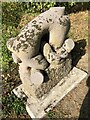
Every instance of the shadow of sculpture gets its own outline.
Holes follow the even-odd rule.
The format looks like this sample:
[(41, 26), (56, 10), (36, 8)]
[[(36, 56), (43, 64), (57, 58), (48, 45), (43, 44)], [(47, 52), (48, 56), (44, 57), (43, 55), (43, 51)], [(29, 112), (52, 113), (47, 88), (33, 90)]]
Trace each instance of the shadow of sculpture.
[(88, 2), (81, 2), (83, 3), (79, 2), (74, 2), (76, 3), (71, 6), (69, 6), (71, 5), (67, 3), (69, 2), (63, 2), (65, 3), (61, 2), (63, 3), (59, 2), (58, 2), (57, 1), (56, 6), (64, 6), (64, 4), (66, 8), (66, 12), (67, 14), (76, 13), (82, 11), (89, 10), (89, 6)]
[(84, 39), (80, 39), (82, 40), (77, 40), (79, 41), (75, 42), (75, 46), (71, 53), (72, 55), (72, 65), (75, 66), (76, 66), (79, 60), (80, 60), (83, 55), (85, 55), (86, 51), (85, 48), (86, 44), (86, 40)]
[[(76, 42), (75, 43), (75, 47), (72, 51), (72, 65), (75, 66), (76, 66), (78, 62), (81, 58), (84, 54), (85, 56), (86, 51), (85, 48), (86, 44), (86, 40), (85, 39), (81, 39), (83, 40), (80, 40)], [(89, 119), (90, 115), (89, 110), (90, 112), (89, 102), (90, 104), (90, 75), (87, 80), (87, 85), (89, 89), (87, 95), (85, 97), (81, 106), (80, 113), (78, 120), (85, 120)]]
[(68, 14), (71, 13), (76, 13), (82, 11), (89, 10), (89, 6), (88, 2), (85, 2), (81, 4), (81, 2), (79, 2), (77, 3), (70, 8), (72, 9), (68, 9), (67, 7)]
[(89, 89), (88, 92), (83, 101), (80, 111), (79, 119), (77, 120), (89, 120), (90, 116), (90, 105), (89, 107), (90, 103), (90, 75), (87, 80), (87, 85)]

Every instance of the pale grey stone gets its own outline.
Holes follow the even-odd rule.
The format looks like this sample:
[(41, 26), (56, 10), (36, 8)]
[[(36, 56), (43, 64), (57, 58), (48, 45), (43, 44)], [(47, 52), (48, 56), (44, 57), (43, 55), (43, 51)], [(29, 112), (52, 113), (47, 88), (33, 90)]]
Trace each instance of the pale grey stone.
[(12, 57), (14, 62), (17, 63), (23, 62), (13, 53), (12, 52)]
[(71, 39), (66, 39), (62, 47), (69, 53), (70, 53), (72, 49), (73, 49), (75, 45), (73, 40)]
[(47, 60), (40, 54), (34, 57), (29, 60), (28, 58), (28, 60), (23, 62), (26, 66), (31, 67), (35, 69), (45, 70), (43, 69), (47, 68), (48, 64)]
[(13, 89), (14, 94), (19, 98), (21, 98), (21, 99), (26, 97), (25, 93), (23, 91), (23, 84), (19, 85), (21, 86), (14, 88), (16, 89)]
[(44, 80), (44, 76), (43, 75), (40, 71), (41, 70), (37, 70), (32, 68), (31, 70), (31, 74), (30, 79), (32, 84), (34, 84), (37, 89), (41, 84), (42, 84)]
[(50, 33), (49, 43), (56, 49), (56, 48), (61, 46), (69, 30), (70, 21), (68, 17), (69, 16), (65, 16), (64, 13), (65, 8), (59, 7), (54, 7), (56, 8), (52, 8), (47, 11), (43, 13), (42, 13), (30, 22), (25, 26), (17, 37), (9, 39), (7, 43), (7, 45), (8, 49), (14, 53), (15, 53), (15, 54), (19, 59), (20, 57), (20, 60), (24, 62), (29, 60), (35, 56), (39, 54), (40, 45), (42, 33), (44, 34), (45, 33), (49, 31)]
[(57, 50), (57, 57), (55, 57), (59, 59), (62, 58), (66, 58), (71, 51), (74, 47), (75, 45), (73, 40), (71, 39), (66, 39), (61, 48)]

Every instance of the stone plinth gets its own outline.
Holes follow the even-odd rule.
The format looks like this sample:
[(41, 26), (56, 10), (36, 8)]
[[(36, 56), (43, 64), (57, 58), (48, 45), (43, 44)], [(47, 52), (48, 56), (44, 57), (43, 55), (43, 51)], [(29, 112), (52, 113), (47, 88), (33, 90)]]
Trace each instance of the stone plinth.
[[(58, 82), (58, 84), (53, 87), (48, 93), (48, 94), (40, 99), (36, 97), (35, 99), (33, 96), (29, 96), (31, 97), (27, 98), (26, 109), (28, 113), (31, 117), (33, 119), (37, 118), (39, 119), (44, 117), (48, 111), (52, 109), (60, 100), (62, 100), (63, 97), (69, 93), (67, 92), (69, 92), (77, 86), (77, 84), (79, 84), (86, 76), (87, 78), (87, 73), (75, 67), (74, 67), (67, 76), (66, 76)], [(23, 86), (21, 84), (18, 88), (17, 86), (17, 92), (15, 88), (13, 91), (18, 97), (21, 97), (17, 95), (20, 94), (22, 94), (23, 98), (24, 97), (22, 89)]]

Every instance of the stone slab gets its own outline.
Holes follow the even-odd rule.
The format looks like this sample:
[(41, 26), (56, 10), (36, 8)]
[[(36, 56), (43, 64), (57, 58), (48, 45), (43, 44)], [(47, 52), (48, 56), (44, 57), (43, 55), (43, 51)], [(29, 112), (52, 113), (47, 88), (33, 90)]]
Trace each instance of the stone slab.
[(74, 67), (69, 74), (60, 81), (56, 86), (52, 88), (50, 92), (46, 95), (39, 99), (37, 98), (38, 97), (34, 98), (31, 96), (27, 99), (26, 108), (26, 109), (28, 113), (31, 117), (34, 120), (36, 118), (38, 118), (39, 119), (44, 117), (48, 111), (52, 109), (57, 103), (73, 89), (86, 77), (89, 75), (85, 72), (75, 67)]

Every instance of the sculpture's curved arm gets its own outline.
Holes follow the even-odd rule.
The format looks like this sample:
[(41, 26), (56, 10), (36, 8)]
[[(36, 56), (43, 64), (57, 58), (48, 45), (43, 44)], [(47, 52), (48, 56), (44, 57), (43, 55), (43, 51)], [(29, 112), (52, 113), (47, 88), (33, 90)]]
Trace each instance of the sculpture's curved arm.
[(20, 61), (26, 62), (24, 61), (28, 61), (28, 59), (30, 59), (38, 55), (39, 53), (41, 42), (41, 37), (44, 33), (49, 31), (50, 35), (49, 40), (49, 44), (53, 46), (53, 48), (61, 47), (62, 44), (65, 39), (65, 37), (69, 29), (70, 20), (69, 20), (68, 16), (65, 16), (64, 13), (65, 8), (60, 7), (56, 7), (51, 9), (50, 9), (47, 11), (41, 14), (34, 19), (25, 26), (17, 37), (14, 38), (9, 40), (7, 43), (7, 45), (8, 49), (14, 53), (15, 53), (16, 56), (22, 60)]

